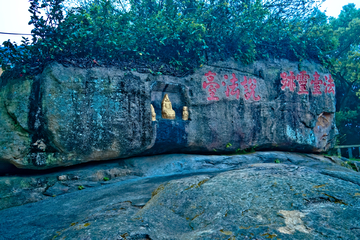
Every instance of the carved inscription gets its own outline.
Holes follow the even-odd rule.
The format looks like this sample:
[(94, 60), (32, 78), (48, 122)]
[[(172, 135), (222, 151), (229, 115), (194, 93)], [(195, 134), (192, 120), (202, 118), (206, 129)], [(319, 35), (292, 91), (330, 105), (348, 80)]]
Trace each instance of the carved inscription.
[[(241, 83), (235, 73), (232, 73), (230, 78), (229, 75), (222, 75), (223, 80), (221, 83), (222, 86), (226, 88), (224, 92), (227, 99), (232, 96), (236, 96), (236, 99), (240, 99), (241, 96), (240, 87), (242, 87), (244, 92), (243, 97), (247, 100), (259, 101), (262, 96), (256, 95), (255, 90), (257, 87), (257, 82), (256, 78), (252, 78), (245, 76), (243, 81)], [(222, 87), (217, 83), (215, 77), (218, 75), (215, 73), (210, 71), (205, 73), (206, 81), (204, 81), (202, 85), (203, 89), (207, 89), (210, 96), (206, 98), (209, 101), (218, 101), (219, 97), (216, 95), (216, 91)]]
[(296, 87), (296, 81), (298, 84), (298, 89), (297, 94), (301, 95), (304, 94), (309, 95), (309, 88), (312, 89), (311, 94), (317, 96), (315, 95), (320, 95), (324, 92), (326, 94), (335, 94), (335, 85), (331, 75), (325, 75), (323, 79), (321, 77), (319, 73), (315, 72), (311, 77), (306, 71), (302, 71), (295, 76), (294, 72), (290, 71), (289, 73), (284, 72), (280, 74), (281, 80), (281, 84), (282, 84), (281, 88), (284, 92), (287, 89), (292, 92), (294, 92)]
[(205, 74), (207, 81), (204, 81), (202, 86), (203, 86), (204, 89), (208, 88), (209, 93), (210, 97), (207, 98), (209, 101), (214, 100), (216, 101), (219, 100), (219, 97), (215, 96), (216, 92), (217, 91), (215, 90), (220, 88), (220, 85), (218, 83), (214, 82), (214, 77), (217, 74), (210, 71), (209, 72)]

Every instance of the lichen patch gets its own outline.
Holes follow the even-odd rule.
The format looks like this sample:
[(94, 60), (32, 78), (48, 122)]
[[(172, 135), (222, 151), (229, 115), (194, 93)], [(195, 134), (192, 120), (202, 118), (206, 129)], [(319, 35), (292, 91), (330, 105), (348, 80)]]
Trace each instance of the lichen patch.
[(285, 218), (285, 222), (286, 226), (285, 227), (281, 227), (277, 230), (280, 231), (282, 233), (287, 234), (291, 234), (295, 233), (296, 230), (305, 233), (309, 233), (311, 232), (304, 224), (301, 218), (305, 217), (307, 215), (306, 214), (299, 211), (292, 211), (280, 210), (279, 213), (280, 214)]

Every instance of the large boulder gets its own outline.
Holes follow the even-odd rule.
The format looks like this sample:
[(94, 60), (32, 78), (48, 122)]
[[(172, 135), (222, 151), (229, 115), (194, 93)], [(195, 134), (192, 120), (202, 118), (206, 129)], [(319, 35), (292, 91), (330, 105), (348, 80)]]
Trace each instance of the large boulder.
[[(116, 159), (139, 155), (149, 155), (172, 152), (195, 153), (226, 153), (247, 151), (253, 148), (310, 152), (323, 152), (333, 147), (336, 130), (334, 121), (335, 107), (335, 88), (329, 72), (318, 64), (307, 62), (298, 63), (285, 60), (273, 61), (259, 61), (247, 66), (230, 60), (199, 68), (194, 74), (184, 77), (177, 77), (147, 74), (110, 68), (99, 67), (88, 69), (69, 67), (54, 63), (46, 68), (42, 74), (26, 81), (14, 80), (2, 84), (0, 99), (4, 99), (0, 108), (0, 135), (5, 136), (0, 143), (0, 160), (12, 163), (20, 168), (41, 169), (78, 164), (82, 162)], [(171, 101), (162, 103), (165, 96)], [(151, 111), (152, 104), (156, 117)], [(188, 110), (183, 113), (184, 105)], [(174, 112), (176, 118), (171, 117)]]

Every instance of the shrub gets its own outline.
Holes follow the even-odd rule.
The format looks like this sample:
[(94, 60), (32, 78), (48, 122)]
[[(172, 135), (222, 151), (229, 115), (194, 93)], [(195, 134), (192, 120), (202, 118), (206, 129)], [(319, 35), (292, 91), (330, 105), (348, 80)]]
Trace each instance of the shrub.
[[(144, 72), (178, 75), (186, 75), (203, 64), (232, 57), (245, 63), (250, 63), (257, 59), (268, 58), (287, 58), (293, 60), (308, 58), (319, 60), (318, 54), (324, 49), (331, 47), (319, 34), (307, 34), (315, 29), (319, 31), (318, 23), (323, 17), (320, 13), (312, 10), (317, 0), (290, 1), (278, 0), (267, 1), (253, 0), (236, 1), (214, 0), (179, 0), (129, 0), (124, 6), (113, 0), (93, 0), (82, 6), (64, 9), (64, 0), (30, 0), (31, 19), (29, 23), (33, 25), (32, 40), (24, 39), (20, 47), (9, 41), (2, 43), (6, 47), (0, 51), (0, 58), (3, 69), (13, 68), (15, 76), (40, 73), (45, 65), (55, 60), (65, 64), (74, 64), (80, 67), (90, 67), (100, 65), (116, 65), (126, 69), (135, 69)], [(40, 14), (45, 11), (45, 16)]]

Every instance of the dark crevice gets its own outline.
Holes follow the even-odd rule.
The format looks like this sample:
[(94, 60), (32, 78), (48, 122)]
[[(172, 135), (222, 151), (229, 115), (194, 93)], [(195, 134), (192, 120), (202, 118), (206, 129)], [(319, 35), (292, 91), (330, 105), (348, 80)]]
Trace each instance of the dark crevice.
[(289, 158), (286, 159), (286, 160), (293, 164), (297, 165), (297, 163), (295, 163)]
[[(46, 166), (46, 153), (50, 153), (59, 152), (56, 148), (52, 146), (51, 141), (50, 141), (46, 130), (47, 126), (47, 123), (44, 116), (42, 108), (42, 99), (41, 78), (38, 78), (33, 81), (31, 88), (31, 91), (29, 99), (28, 127), (30, 134), (31, 138), (29, 158), (28, 161), (31, 162), (35, 166)], [(45, 148), (39, 148), (38, 141), (40, 141), (45, 144)]]
[(327, 197), (321, 197), (323, 196), (306, 199), (303, 199), (306, 201), (306, 205), (319, 204), (332, 203), (346, 205), (344, 206), (348, 205), (340, 199), (337, 198), (324, 193), (323, 194)]

